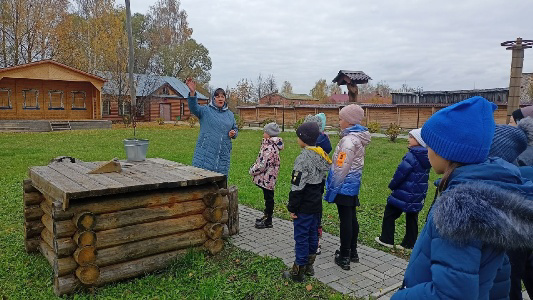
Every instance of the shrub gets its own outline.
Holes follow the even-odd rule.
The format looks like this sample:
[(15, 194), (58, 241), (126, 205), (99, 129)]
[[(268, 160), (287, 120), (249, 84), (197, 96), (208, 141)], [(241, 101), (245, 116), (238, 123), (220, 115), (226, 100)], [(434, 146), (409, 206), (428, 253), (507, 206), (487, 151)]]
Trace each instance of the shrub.
[(294, 125), (293, 126), (295, 130), (303, 123), (304, 123), (304, 120), (306, 119), (302, 118), (298, 120), (294, 123)]
[(239, 116), (241, 115), (235, 114), (234, 115), (235, 120), (238, 130), (241, 130), (242, 129), (244, 125), (244, 120)]
[(401, 132), (402, 129), (397, 124), (391, 123), (385, 132), (390, 141), (395, 142), (395, 141), (397, 137)]
[(198, 121), (198, 118), (195, 116), (190, 116), (188, 119), (189, 126), (192, 128), (195, 127)]
[(378, 122), (371, 122), (368, 124), (368, 128), (370, 132), (371, 133), (380, 133), (381, 131), (381, 124)]
[(164, 118), (157, 118), (156, 121), (159, 125), (164, 125), (165, 123), (165, 122)]
[(274, 122), (276, 121), (272, 119), (266, 119), (262, 121), (261, 126), (263, 127), (267, 124)]

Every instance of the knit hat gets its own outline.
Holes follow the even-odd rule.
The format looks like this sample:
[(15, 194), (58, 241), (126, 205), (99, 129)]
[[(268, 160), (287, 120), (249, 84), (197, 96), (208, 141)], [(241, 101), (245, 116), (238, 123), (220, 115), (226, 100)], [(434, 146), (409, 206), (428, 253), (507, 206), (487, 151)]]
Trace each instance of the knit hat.
[(351, 105), (346, 106), (341, 109), (339, 113), (339, 117), (350, 124), (354, 124), (353, 125), (361, 123), (364, 117), (364, 111), (359, 105), (353, 104), (349, 104)]
[(316, 122), (319, 127), (319, 131), (322, 125), (322, 120), (316, 115), (307, 115), (304, 120), (304, 122)]
[(421, 133), (421, 128), (417, 128), (419, 129), (414, 129), (409, 132), (409, 135), (413, 136), (416, 140), (422, 147), (426, 147), (427, 146), (423, 139), (422, 140)]
[(323, 132), (325, 131), (326, 121), (326, 115), (323, 113), (319, 113), (314, 116), (318, 116), (321, 120), (321, 122), (320, 131)]
[(310, 146), (315, 146), (320, 133), (318, 125), (316, 122), (306, 122), (302, 124), (301, 124), (296, 131), (297, 136), (306, 144)]
[(512, 113), (513, 118), (517, 124), (521, 119), (528, 117), (533, 117), (533, 105), (531, 106), (524, 107), (516, 110)]
[(424, 125), (421, 132), (422, 138), (429, 148), (442, 157), (448, 160), (465, 164), (480, 163), (486, 160), (493, 140), (495, 123), (493, 115), (493, 111), (498, 107), (481, 96), (476, 96), (452, 105), (438, 111), (432, 116), (428, 120)]
[(279, 135), (280, 131), (280, 129), (277, 123), (273, 122), (269, 123), (264, 126), (264, 132), (268, 134), (271, 137), (275, 137)]
[(490, 156), (500, 157), (508, 162), (514, 162), (521, 153), (525, 151), (528, 146), (528, 144), (533, 145), (533, 117), (527, 117), (519, 122), (517, 127), (508, 125), (496, 125), (494, 136), (489, 155)]

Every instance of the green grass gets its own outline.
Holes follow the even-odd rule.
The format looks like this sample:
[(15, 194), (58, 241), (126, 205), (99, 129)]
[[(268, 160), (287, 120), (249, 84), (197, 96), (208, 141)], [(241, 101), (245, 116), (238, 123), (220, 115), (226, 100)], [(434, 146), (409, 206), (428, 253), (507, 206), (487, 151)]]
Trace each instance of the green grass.
[[(0, 133), (0, 152), (2, 159), (0, 176), (0, 299), (54, 299), (52, 284), (52, 271), (46, 260), (40, 255), (26, 254), (23, 245), (23, 227), (22, 180), (27, 177), (28, 167), (48, 164), (51, 158), (63, 155), (71, 156), (87, 161), (99, 161), (125, 157), (122, 140), (132, 136), (131, 129), (43, 133), (22, 133), (16, 134)], [(339, 299), (347, 298), (314, 279), (309, 280), (304, 284), (287, 283), (280, 278), (281, 271), (286, 268), (281, 260), (261, 256), (229, 246), (224, 252), (214, 257), (205, 256), (202, 252), (192, 252), (169, 268), (158, 273), (96, 289), (94, 294), (80, 293), (71, 297), (75, 299), (235, 299), (294, 299), (298, 298)], [(159, 157), (190, 164), (197, 135), (199, 129), (175, 128), (170, 129), (140, 128), (138, 137), (150, 138), (149, 157)], [(260, 139), (260, 132), (242, 132), (235, 144), (231, 183), (239, 185), (242, 192), (241, 202), (258, 207), (262, 206), (257, 187), (253, 186), (247, 173), (248, 168), (255, 159)], [(289, 142), (287, 155), (297, 154), (296, 144)], [(311, 291), (306, 290), (307, 283), (313, 286)], [(280, 196), (283, 187), (289, 186), (280, 183)], [(287, 166), (290, 160), (287, 156), (284, 161)], [(280, 201), (278, 211), (283, 207)]]

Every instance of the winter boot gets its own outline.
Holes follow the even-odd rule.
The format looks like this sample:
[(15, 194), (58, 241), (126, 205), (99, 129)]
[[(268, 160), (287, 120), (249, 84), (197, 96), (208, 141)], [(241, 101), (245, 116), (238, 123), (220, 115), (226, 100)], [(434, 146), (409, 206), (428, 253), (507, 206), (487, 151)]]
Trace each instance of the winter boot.
[(265, 213), (261, 218), (257, 218), (255, 221), (256, 224), (260, 222), (268, 217), (269, 216)]
[(344, 270), (350, 270), (350, 257), (348, 256), (341, 256), (341, 254), (340, 250), (336, 250), (335, 255), (335, 263), (339, 266)]
[(313, 265), (315, 261), (317, 254), (313, 254), (308, 256), (308, 262), (306, 266), (306, 268), (305, 275), (312, 276), (314, 276), (315, 273)]
[(357, 263), (359, 262), (359, 258), (358, 254), (357, 249), (353, 249), (351, 252), (350, 257), (350, 261), (352, 262)]
[(295, 263), (294, 263), (291, 270), (284, 271), (282, 275), (283, 279), (290, 279), (296, 282), (303, 282), (305, 278), (305, 276), (306, 266), (300, 266)]
[(266, 215), (258, 222), (256, 222), (255, 227), (255, 228), (260, 229), (271, 228), (273, 227), (272, 222), (272, 216), (270, 215)]

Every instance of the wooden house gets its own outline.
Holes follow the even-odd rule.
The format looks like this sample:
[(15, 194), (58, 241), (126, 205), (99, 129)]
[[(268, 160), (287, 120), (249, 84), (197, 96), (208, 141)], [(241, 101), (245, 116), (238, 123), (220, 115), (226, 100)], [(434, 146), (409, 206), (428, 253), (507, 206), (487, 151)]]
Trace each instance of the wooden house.
[(98, 76), (84, 72), (52, 60), (44, 60), (0, 69), (0, 120), (96, 120), (101, 119), (101, 90), (106, 80)]
[(291, 106), (305, 104), (318, 104), (319, 100), (312, 97), (306, 94), (281, 93), (272, 93), (264, 96), (259, 99), (259, 105), (284, 105)]
[(481, 96), (496, 104), (506, 104), (509, 90), (508, 88), (496, 88), (494, 89), (459, 90), (453, 91), (433, 91), (411, 92), (392, 92), (392, 104), (398, 104), (453, 104), (475, 96)]
[[(182, 81), (174, 77), (143, 74), (134, 74), (134, 80), (136, 93), (137, 109), (137, 121), (154, 121), (161, 118), (167, 121), (171, 121), (187, 119), (190, 115), (187, 99), (190, 90)], [(129, 115), (131, 110), (129, 90), (127, 84), (127, 73), (117, 77), (110, 73), (102, 73), (102, 76), (108, 80), (103, 87), (103, 107), (102, 114), (104, 119), (114, 121), (112, 122), (122, 121), (124, 115)], [(207, 104), (208, 97), (201, 93), (197, 92), (198, 98), (200, 104)]]

